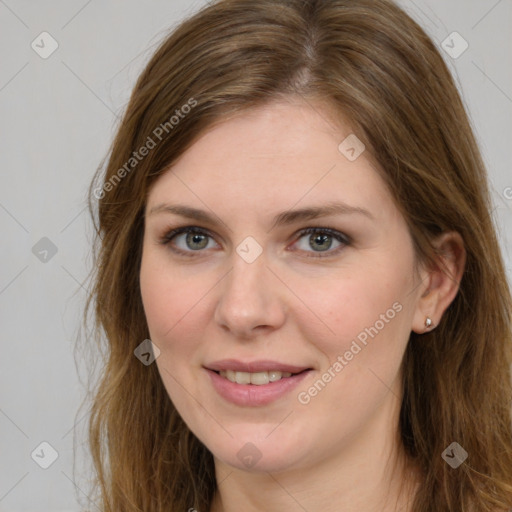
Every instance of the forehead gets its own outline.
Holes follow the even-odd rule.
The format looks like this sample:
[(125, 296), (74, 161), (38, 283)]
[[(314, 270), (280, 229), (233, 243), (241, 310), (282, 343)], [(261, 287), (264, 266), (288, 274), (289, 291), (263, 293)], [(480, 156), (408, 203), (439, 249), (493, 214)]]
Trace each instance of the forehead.
[(335, 123), (325, 105), (308, 103), (301, 99), (291, 98), (286, 100), (275, 101), (235, 113), (226, 118), (222, 118), (200, 135), (186, 157), (193, 160), (195, 156), (202, 158), (207, 157), (210, 162), (236, 158), (236, 155), (262, 158), (286, 160), (304, 157), (317, 159), (322, 152), (328, 155), (336, 155), (339, 142), (351, 133), (350, 126), (340, 118)]
[(302, 206), (312, 203), (342, 201), (349, 203), (364, 203), (383, 208), (390, 200), (383, 182), (370, 158), (363, 151), (355, 160), (347, 158), (345, 141), (354, 142), (351, 127), (340, 119), (335, 124), (326, 106), (293, 100), (275, 102), (241, 112), (219, 122), (199, 136), (193, 145), (157, 180), (150, 194), (148, 205), (171, 200), (185, 199), (197, 206), (213, 202), (218, 206), (239, 207), (245, 209), (275, 205), (291, 207), (298, 202)]

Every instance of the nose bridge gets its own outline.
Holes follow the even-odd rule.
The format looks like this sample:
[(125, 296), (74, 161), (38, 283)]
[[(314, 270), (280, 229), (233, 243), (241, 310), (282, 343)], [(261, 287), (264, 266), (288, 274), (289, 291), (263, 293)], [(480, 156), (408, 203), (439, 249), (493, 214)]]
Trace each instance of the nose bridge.
[(267, 267), (268, 262), (263, 252), (255, 257), (249, 242), (247, 246), (242, 242), (233, 254), (232, 267), (225, 279), (216, 309), (215, 318), (219, 324), (239, 335), (248, 336), (255, 327), (268, 326), (277, 327), (284, 320), (284, 311), (280, 292), (275, 288), (280, 284)]

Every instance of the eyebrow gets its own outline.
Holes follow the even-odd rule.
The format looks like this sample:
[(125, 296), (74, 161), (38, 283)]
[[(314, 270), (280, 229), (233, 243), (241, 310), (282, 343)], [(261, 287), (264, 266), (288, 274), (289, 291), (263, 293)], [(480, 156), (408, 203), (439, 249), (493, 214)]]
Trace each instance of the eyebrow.
[[(288, 225), (293, 223), (311, 220), (321, 217), (337, 215), (342, 215), (357, 214), (365, 216), (370, 219), (375, 220), (374, 216), (366, 209), (341, 202), (331, 202), (321, 206), (314, 206), (300, 209), (283, 211), (274, 217), (272, 229), (277, 226)], [(153, 215), (159, 213), (170, 213), (198, 221), (213, 224), (216, 222), (213, 216), (203, 210), (183, 205), (159, 204), (150, 209), (149, 215)]]

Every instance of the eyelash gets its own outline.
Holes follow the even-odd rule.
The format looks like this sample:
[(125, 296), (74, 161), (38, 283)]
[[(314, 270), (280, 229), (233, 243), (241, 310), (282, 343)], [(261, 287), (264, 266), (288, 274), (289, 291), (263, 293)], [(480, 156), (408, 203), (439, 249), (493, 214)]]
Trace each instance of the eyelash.
[[(302, 230), (297, 233), (297, 240), (309, 234), (326, 234), (331, 236), (344, 245), (341, 245), (333, 250), (325, 251), (326, 255), (321, 254), (321, 252), (317, 252), (309, 253), (309, 251), (304, 251), (310, 254), (305, 257), (320, 258), (326, 258), (337, 254), (346, 246), (350, 245), (352, 241), (349, 236), (334, 229), (327, 227), (310, 227)], [(191, 233), (205, 235), (211, 238), (214, 238), (208, 230), (194, 226), (186, 226), (174, 229), (173, 229), (168, 232), (161, 238), (160, 243), (164, 245), (170, 245), (173, 238), (183, 233)], [(202, 250), (194, 251), (185, 251), (171, 246), (171, 250), (176, 253), (188, 257), (196, 257), (197, 253), (202, 252)]]

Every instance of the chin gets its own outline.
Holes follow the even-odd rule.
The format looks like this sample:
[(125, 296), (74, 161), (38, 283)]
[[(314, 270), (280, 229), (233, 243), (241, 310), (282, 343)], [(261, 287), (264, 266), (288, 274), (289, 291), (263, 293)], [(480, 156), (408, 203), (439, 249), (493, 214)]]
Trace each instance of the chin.
[[(205, 443), (205, 444), (217, 460), (225, 464), (243, 471), (258, 473), (277, 473), (290, 470), (299, 465), (301, 457), (297, 450), (297, 446), (287, 445), (285, 440), (277, 437), (271, 440), (266, 438), (267, 432), (259, 437), (248, 435), (246, 431), (244, 436), (237, 436), (226, 443)], [(301, 449), (304, 449), (302, 442)]]
[(254, 473), (278, 473), (288, 471), (294, 468), (294, 464), (289, 454), (274, 454), (270, 457), (266, 457), (262, 456), (254, 465), (248, 462), (242, 461), (238, 458), (238, 452), (226, 454), (226, 456), (221, 458), (214, 454), (215, 458), (227, 465), (242, 471)]

